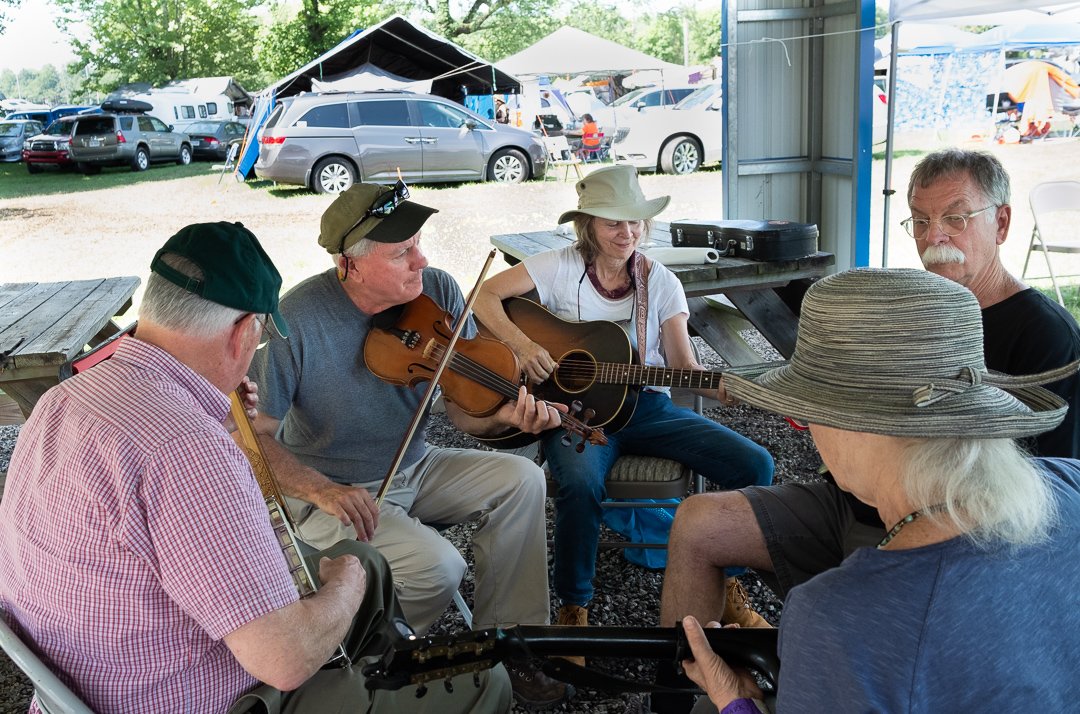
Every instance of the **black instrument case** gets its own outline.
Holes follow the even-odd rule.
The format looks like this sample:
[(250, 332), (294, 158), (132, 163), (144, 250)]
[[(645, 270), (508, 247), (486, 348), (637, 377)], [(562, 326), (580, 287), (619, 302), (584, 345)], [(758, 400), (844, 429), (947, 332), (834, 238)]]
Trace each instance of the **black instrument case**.
[(798, 259), (817, 252), (819, 231), (816, 225), (780, 220), (727, 220), (705, 221), (681, 220), (670, 223), (672, 245), (678, 247), (709, 247), (718, 250), (722, 256), (737, 257), (766, 262)]

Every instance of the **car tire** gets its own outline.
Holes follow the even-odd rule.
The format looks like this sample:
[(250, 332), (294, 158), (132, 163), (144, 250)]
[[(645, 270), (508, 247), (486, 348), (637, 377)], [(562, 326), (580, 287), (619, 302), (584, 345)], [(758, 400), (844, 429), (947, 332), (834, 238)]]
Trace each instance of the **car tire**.
[(702, 149), (695, 139), (685, 136), (679, 136), (671, 140), (666, 144), (661, 152), (660, 161), (660, 169), (666, 173), (679, 175), (692, 173), (700, 167), (702, 162)]
[(26, 166), (28, 173), (33, 174), (37, 174), (42, 172), (42, 167), (32, 163), (27, 162)]
[(149, 168), (150, 160), (149, 154), (146, 148), (141, 146), (136, 149), (136, 151), (131, 161), (131, 169), (134, 171), (144, 171)]
[(189, 145), (183, 144), (180, 149), (179, 155), (176, 163), (183, 166), (188, 165), (192, 162), (192, 151)]
[(80, 172), (87, 176), (100, 174), (102, 168), (100, 164), (82, 162), (77, 165)]
[(312, 189), (318, 193), (329, 194), (338, 194), (347, 190), (356, 182), (356, 171), (348, 161), (341, 158), (329, 157), (318, 162), (312, 172)]
[(523, 182), (529, 178), (530, 170), (528, 161), (523, 153), (516, 149), (506, 148), (498, 151), (493, 155), (489, 163), (488, 174), (488, 180), (504, 183), (518, 184)]

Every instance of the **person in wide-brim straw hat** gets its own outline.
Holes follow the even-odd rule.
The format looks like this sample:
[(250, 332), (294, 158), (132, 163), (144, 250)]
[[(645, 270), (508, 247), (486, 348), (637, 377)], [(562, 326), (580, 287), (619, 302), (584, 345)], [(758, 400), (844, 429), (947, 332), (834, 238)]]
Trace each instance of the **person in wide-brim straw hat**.
[[(687, 330), (688, 306), (681, 284), (671, 271), (638, 251), (639, 242), (651, 232), (651, 219), (668, 206), (669, 196), (645, 197), (633, 166), (617, 165), (597, 169), (576, 183), (577, 206), (559, 216), (559, 224), (572, 220), (577, 239), (573, 245), (528, 257), (520, 264), (484, 282), (475, 309), (485, 326), (513, 349), (525, 374), (544, 393), (546, 381), (558, 372), (554, 354), (565, 354), (561, 345), (537, 343), (539, 336), (526, 334), (509, 318), (502, 301), (536, 290), (541, 303), (562, 320), (596, 323), (598, 345), (626, 364), (635, 358), (645, 365), (700, 371)], [(607, 446), (588, 446), (582, 454), (560, 446), (558, 431), (542, 438), (550, 472), (560, 486), (556, 500), (554, 590), (561, 603), (558, 622), (567, 625), (587, 625), (587, 609), (592, 596), (605, 478), (615, 460), (623, 454), (640, 454), (667, 458), (683, 463), (723, 490), (771, 483), (774, 463), (766, 449), (714, 421), (672, 403), (668, 388), (647, 386), (639, 392), (628, 392), (629, 406), (624, 416), (597, 415), (593, 423), (606, 424)], [(733, 612), (751, 614), (736, 580), (729, 594)], [(638, 559), (649, 567), (664, 567), (665, 553), (653, 550)], [(703, 395), (725, 401), (729, 400), (722, 387), (699, 390)], [(734, 620), (748, 627), (767, 624), (762, 618)], [(587, 395), (577, 395), (586, 406), (594, 406)], [(617, 516), (605, 516), (617, 528)]]
[[(1039, 386), (1077, 372), (1080, 362), (1036, 375), (1005, 375), (985, 369), (980, 308), (974, 294), (956, 283), (926, 271), (860, 269), (827, 277), (810, 288), (803, 302), (796, 348), (789, 362), (735, 368), (724, 377), (728, 392), (743, 402), (807, 422), (814, 441), (838, 486), (874, 508), (891, 528), (876, 548), (860, 548), (835, 567), (792, 589), (785, 604), (780, 636), (784, 676), (777, 700), (777, 712), (835, 711), (837, 702), (871, 702), (882, 711), (989, 711), (1033, 707), (1044, 712), (1071, 708), (1080, 694), (1072, 654), (1080, 645), (1080, 618), (1071, 609), (1064, 619), (1038, 616), (1014, 604), (1029, 599), (1046, 607), (1073, 601), (1080, 586), (1080, 566), (1073, 545), (1080, 536), (1080, 462), (1069, 459), (1031, 459), (1015, 440), (1055, 428), (1068, 408), (1064, 399)], [(687, 616), (684, 621), (696, 662), (686, 663), (688, 675), (708, 691), (712, 703), (726, 712), (751, 711), (741, 699), (759, 696), (756, 686), (738, 678), (710, 650), (696, 619)]]

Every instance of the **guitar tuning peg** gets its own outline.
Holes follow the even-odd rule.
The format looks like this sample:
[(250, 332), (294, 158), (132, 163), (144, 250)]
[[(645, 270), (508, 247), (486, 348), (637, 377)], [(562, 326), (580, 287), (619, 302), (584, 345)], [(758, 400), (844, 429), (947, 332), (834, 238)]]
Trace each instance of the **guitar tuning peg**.
[(444, 682), (444, 687), (446, 692), (452, 694), (454, 690), (453, 684), (450, 678), (447, 678)]
[(585, 448), (586, 441), (584, 437), (575, 447), (575, 451), (582, 454)]
[(425, 696), (428, 691), (426, 685), (420, 683), (417, 687), (415, 694), (416, 698), (421, 698)]
[(560, 440), (561, 445), (565, 447), (569, 447), (572, 442), (569, 431), (565, 432)]
[(594, 418), (596, 414), (595, 409), (589, 408), (584, 411), (582, 420), (587, 423), (593, 418)]
[(583, 405), (580, 400), (573, 400), (570, 405), (570, 413), (574, 415), (578, 414), (582, 409)]

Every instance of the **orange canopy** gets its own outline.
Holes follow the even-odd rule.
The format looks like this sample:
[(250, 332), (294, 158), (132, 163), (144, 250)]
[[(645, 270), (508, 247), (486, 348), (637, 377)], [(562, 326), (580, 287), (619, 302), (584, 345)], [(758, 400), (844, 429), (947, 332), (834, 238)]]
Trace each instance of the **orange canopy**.
[(1060, 107), (1066, 96), (1074, 98), (1080, 97), (1080, 85), (1059, 67), (1040, 61), (1032, 60), (1018, 63), (1006, 69), (1002, 76), (1002, 87), (1014, 101), (1025, 103), (1020, 125), (1025, 128), (1030, 122), (1039, 125), (1049, 121), (1055, 109)]

